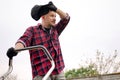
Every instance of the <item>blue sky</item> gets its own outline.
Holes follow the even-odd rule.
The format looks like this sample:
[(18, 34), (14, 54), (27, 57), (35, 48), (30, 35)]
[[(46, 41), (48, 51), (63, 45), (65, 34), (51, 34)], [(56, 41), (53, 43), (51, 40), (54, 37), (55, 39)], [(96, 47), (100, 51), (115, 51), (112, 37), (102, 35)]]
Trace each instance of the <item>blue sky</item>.
[[(70, 23), (69, 23), (67, 27), (61, 35), (60, 37), (60, 41), (64, 58), (64, 60), (66, 65), (66, 69), (74, 68), (79, 67), (79, 64), (84, 64), (84, 60), (88, 59), (89, 58), (94, 58), (97, 50), (98, 50), (106, 54), (109, 54), (114, 52), (114, 50), (118, 50), (118, 54), (120, 51), (120, 35), (119, 37), (120, 31), (120, 4), (119, 6), (120, 2), (119, 0), (73, 0), (71, 1), (67, 0), (63, 0), (55, 1), (57, 0), (52, 0), (55, 5), (59, 8), (68, 13), (71, 17)], [(0, 67), (4, 69), (0, 70), (0, 74), (4, 73), (7, 69), (8, 65), (8, 59), (6, 56), (6, 52), (8, 48), (14, 46), (14, 45), (18, 38), (22, 35), (26, 28), (32, 25), (36, 25), (36, 24), (41, 21), (35, 21), (31, 18), (30, 13), (31, 8), (36, 4), (44, 4), (49, 2), (49, 0), (9, 0), (11, 1), (6, 0), (2, 0), (1, 2), (0, 0), (0, 11), (1, 9), (0, 16), (0, 38)], [(31, 70), (29, 58), (29, 55), (27, 51), (23, 52), (21, 52), (18, 56), (14, 58), (14, 67), (13, 74), (17, 74), (18, 78), (18, 80), (30, 80), (31, 78)], [(58, 16), (56, 20), (59, 20)], [(82, 58), (83, 62), (80, 62)]]

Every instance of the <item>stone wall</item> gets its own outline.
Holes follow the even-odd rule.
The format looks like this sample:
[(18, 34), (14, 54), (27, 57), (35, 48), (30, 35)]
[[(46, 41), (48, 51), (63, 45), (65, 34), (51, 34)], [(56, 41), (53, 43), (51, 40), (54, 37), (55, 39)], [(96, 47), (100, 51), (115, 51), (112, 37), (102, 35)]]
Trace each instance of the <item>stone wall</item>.
[(76, 79), (71, 79), (74, 80), (120, 80), (120, 73), (111, 73), (113, 74), (108, 74), (99, 76), (86, 78)]

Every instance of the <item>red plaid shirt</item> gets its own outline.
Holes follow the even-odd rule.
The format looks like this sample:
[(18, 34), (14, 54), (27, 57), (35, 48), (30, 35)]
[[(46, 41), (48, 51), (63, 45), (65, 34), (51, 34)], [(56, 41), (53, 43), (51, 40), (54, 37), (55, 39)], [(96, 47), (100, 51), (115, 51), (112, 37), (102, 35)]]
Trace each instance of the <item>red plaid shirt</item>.
[[(64, 29), (68, 23), (70, 19), (70, 18), (68, 15), (67, 17), (59, 21), (58, 24), (50, 29), (50, 32), (48, 32), (42, 27), (40, 23), (38, 25), (34, 26), (32, 26), (26, 29), (25, 33), (19, 38), (17, 42), (20, 42), (25, 45), (24, 46), (28, 47), (29, 46), (42, 45), (46, 47), (50, 53), (55, 62), (55, 68), (53, 72), (52, 73), (53, 75), (58, 74), (63, 70), (65, 66), (64, 63), (61, 51), (59, 40), (59, 36)], [(39, 49), (40, 50), (30, 50), (29, 53), (30, 53), (30, 57), (32, 69), (33, 78), (37, 75), (44, 76), (48, 71), (51, 67), (51, 63), (50, 62), (47, 58), (43, 51)]]

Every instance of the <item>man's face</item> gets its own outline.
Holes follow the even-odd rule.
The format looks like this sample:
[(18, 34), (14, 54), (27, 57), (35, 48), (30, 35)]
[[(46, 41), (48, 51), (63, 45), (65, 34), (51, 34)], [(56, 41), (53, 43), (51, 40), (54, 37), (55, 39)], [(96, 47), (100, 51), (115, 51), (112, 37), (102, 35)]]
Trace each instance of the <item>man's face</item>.
[(56, 22), (56, 12), (52, 11), (49, 11), (49, 13), (43, 16), (45, 17), (43, 18), (45, 23), (47, 26), (45, 27), (49, 26), (47, 27), (54, 26)]

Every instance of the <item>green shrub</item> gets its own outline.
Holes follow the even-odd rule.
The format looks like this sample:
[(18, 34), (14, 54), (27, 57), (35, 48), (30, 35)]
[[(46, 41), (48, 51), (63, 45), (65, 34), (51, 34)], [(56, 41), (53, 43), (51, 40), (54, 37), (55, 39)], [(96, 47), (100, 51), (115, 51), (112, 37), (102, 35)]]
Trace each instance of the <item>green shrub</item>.
[(81, 78), (94, 76), (98, 75), (98, 71), (95, 69), (93, 65), (89, 65), (88, 67), (81, 67), (77, 69), (73, 69), (65, 72), (65, 77), (68, 79), (77, 78)]

